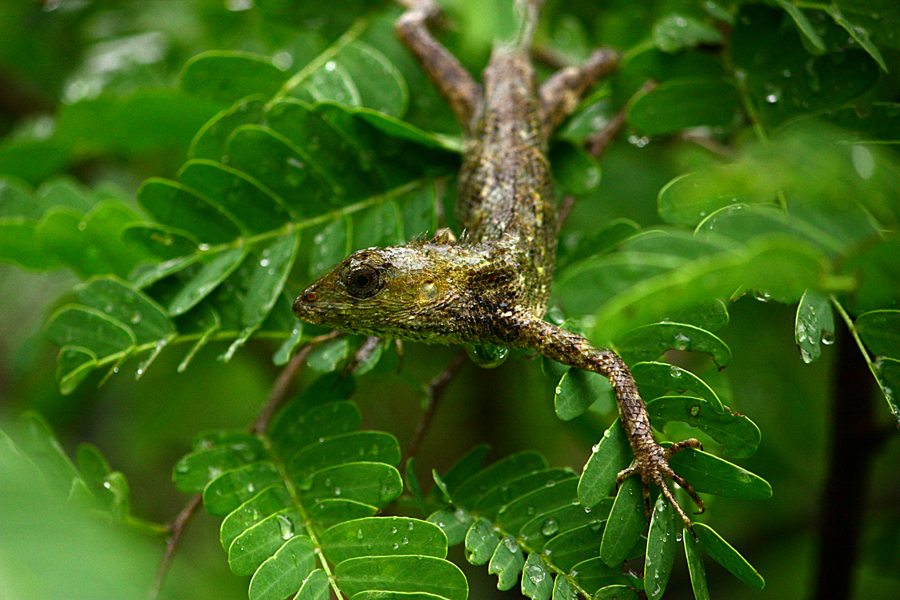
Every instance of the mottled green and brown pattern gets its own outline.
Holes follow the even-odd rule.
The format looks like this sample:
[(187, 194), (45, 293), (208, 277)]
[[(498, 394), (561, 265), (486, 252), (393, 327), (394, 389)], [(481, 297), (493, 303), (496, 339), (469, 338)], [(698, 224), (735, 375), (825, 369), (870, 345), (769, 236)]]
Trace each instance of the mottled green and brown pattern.
[[(527, 24), (521, 42), (515, 45), (497, 44), (479, 86), (452, 55), (431, 37), (425, 25), (440, 14), (432, 0), (408, 0), (408, 10), (396, 24), (399, 37), (419, 60), (461, 123), (465, 134), (457, 204), (458, 217), (467, 232), (458, 243), (445, 233), (429, 241), (356, 252), (310, 286), (294, 301), (294, 312), (302, 319), (351, 332), (390, 338), (449, 344), (486, 344), (534, 350), (564, 364), (602, 374), (611, 380), (621, 417), (636, 457), (634, 465), (618, 475), (620, 480), (637, 472), (643, 478), (645, 503), (649, 511), (649, 481), (658, 485), (689, 527), (691, 523), (663, 481), (671, 477), (690, 493), (702, 510), (702, 503), (683, 479), (672, 471), (666, 459), (682, 448), (700, 446), (694, 439), (664, 449), (655, 441), (645, 407), (628, 368), (614, 352), (594, 347), (587, 339), (543, 321), (552, 281), (559, 225), (547, 150), (554, 129), (571, 113), (595, 81), (614, 68), (617, 58), (611, 51), (596, 51), (583, 67), (563, 69), (539, 86), (527, 52), (533, 23)], [(536, 2), (527, 4), (532, 20), (536, 12)]]

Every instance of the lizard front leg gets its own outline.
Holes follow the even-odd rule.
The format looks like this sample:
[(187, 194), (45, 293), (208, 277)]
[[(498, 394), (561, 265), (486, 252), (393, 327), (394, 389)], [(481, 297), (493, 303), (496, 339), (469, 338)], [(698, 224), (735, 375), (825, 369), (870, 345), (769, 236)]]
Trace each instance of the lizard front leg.
[(481, 87), (457, 59), (432, 36), (428, 29), (428, 24), (436, 21), (441, 14), (440, 7), (432, 0), (399, 0), (407, 9), (396, 22), (395, 29), (398, 37), (416, 58), (466, 131), (471, 131), (477, 113), (481, 103), (482, 93)]
[(524, 334), (522, 338), (530, 349), (536, 350), (547, 357), (569, 366), (598, 373), (608, 378), (613, 388), (621, 421), (635, 456), (635, 461), (630, 467), (620, 472), (617, 477), (617, 485), (627, 477), (639, 474), (644, 484), (645, 509), (650, 516), (649, 483), (654, 483), (679, 514), (688, 530), (692, 530), (691, 521), (674, 497), (664, 480), (672, 479), (687, 492), (699, 508), (698, 514), (703, 512), (705, 505), (690, 485), (669, 466), (668, 461), (676, 453), (686, 448), (701, 448), (700, 442), (695, 439), (684, 440), (664, 449), (656, 440), (652, 431), (647, 410), (628, 368), (619, 356), (610, 350), (596, 348), (583, 337), (541, 320), (531, 320), (519, 325), (518, 330)]

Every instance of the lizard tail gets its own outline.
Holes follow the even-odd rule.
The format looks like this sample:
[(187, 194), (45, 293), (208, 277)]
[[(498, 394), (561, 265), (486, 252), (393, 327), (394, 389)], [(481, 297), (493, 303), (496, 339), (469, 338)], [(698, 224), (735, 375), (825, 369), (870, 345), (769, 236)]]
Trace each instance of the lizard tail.
[(516, 0), (516, 7), (521, 19), (521, 26), (517, 42), (517, 47), (528, 51), (532, 45), (534, 35), (537, 25), (539, 13), (544, 0)]

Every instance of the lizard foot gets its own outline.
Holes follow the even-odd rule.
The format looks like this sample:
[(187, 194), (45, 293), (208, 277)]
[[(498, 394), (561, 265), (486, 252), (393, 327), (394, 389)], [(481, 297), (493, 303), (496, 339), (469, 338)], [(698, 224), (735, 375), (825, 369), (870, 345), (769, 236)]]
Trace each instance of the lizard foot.
[(665, 483), (665, 479), (671, 479), (687, 492), (699, 509), (696, 514), (704, 513), (705, 506), (702, 500), (688, 483), (669, 466), (668, 460), (678, 452), (687, 448), (702, 449), (702, 444), (697, 440), (692, 438), (678, 442), (667, 448), (662, 447), (654, 441), (651, 447), (643, 447), (640, 452), (636, 452), (635, 462), (629, 467), (621, 471), (617, 476), (617, 487), (627, 478), (636, 474), (640, 475), (643, 482), (643, 495), (646, 513), (649, 521), (651, 515), (650, 492), (649, 486), (651, 482), (659, 487), (663, 495), (675, 509), (683, 521), (688, 530), (693, 531), (691, 521), (679, 504), (671, 491)]

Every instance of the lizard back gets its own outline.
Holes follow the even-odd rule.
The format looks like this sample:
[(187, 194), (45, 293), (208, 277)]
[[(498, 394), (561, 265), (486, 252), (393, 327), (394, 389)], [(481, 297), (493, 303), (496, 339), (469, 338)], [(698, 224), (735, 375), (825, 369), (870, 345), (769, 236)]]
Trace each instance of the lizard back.
[(554, 269), (558, 229), (551, 172), (547, 156), (548, 142), (543, 123), (535, 73), (525, 50), (498, 44), (484, 73), (484, 99), (474, 116), (475, 124), (465, 139), (457, 203), (457, 216), (467, 232), (466, 244), (496, 247), (496, 252), (504, 254), (504, 262), (515, 270), (520, 296), (518, 305), (540, 318), (545, 311)]

